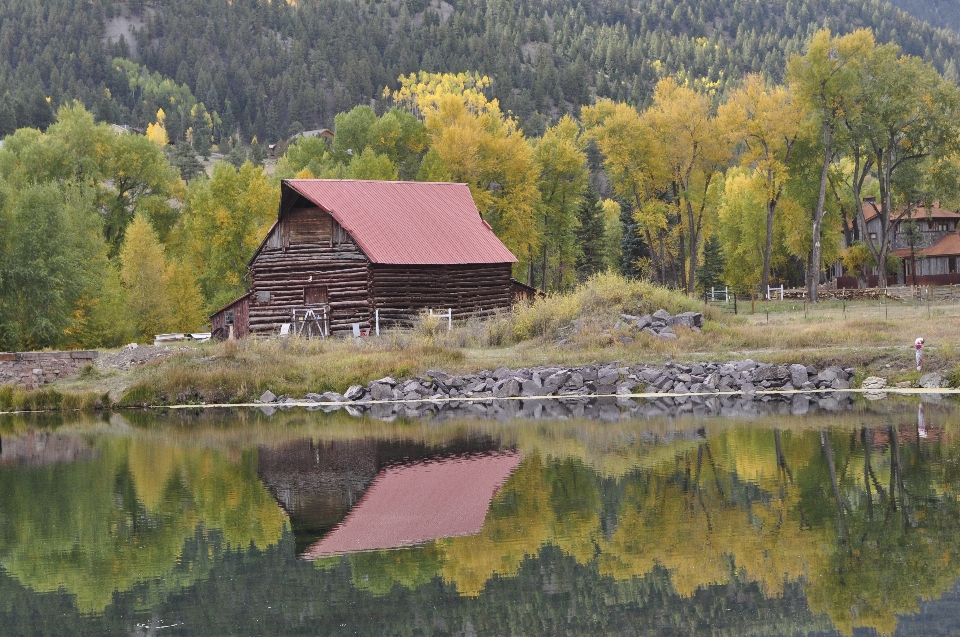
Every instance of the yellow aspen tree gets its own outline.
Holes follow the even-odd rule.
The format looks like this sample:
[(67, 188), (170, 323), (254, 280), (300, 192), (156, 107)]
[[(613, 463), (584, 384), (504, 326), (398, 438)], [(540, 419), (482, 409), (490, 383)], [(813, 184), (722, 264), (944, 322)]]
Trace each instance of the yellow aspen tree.
[(158, 109), (156, 122), (148, 124), (146, 132), (146, 137), (162, 148), (167, 146), (169, 141), (166, 129), (164, 124), (165, 116), (163, 109)]
[(121, 264), (121, 280), (125, 290), (130, 321), (138, 338), (151, 337), (156, 334), (166, 332), (172, 327), (173, 309), (169, 301), (168, 288), (169, 280), (164, 247), (160, 242), (148, 219), (143, 215), (137, 215), (127, 229), (125, 239), (119, 255)]
[(718, 126), (709, 97), (686, 86), (681, 86), (670, 77), (660, 81), (655, 90), (653, 103), (643, 116), (648, 120), (669, 177), (669, 186), (680, 225), (681, 262), (686, 261), (685, 286), (688, 293), (693, 295), (700, 248), (701, 238), (715, 220), (718, 204), (714, 182), (722, 173), (732, 153), (731, 145)]
[(743, 144), (744, 151), (739, 158), (740, 166), (750, 169), (764, 183), (765, 231), (762, 271), (759, 283), (763, 292), (769, 287), (774, 233), (774, 218), (789, 176), (788, 167), (794, 148), (802, 130), (807, 113), (789, 90), (781, 86), (768, 86), (762, 75), (754, 74), (747, 77), (743, 85), (732, 93), (729, 100), (717, 111), (720, 126), (734, 144)]
[[(595, 140), (604, 157), (604, 164), (610, 177), (613, 189), (620, 199), (632, 205), (634, 217), (653, 257), (653, 267), (659, 274), (660, 282), (665, 283), (665, 265), (667, 257), (667, 245), (668, 211), (661, 197), (668, 187), (669, 179), (662, 147), (658, 144), (647, 120), (630, 105), (600, 99), (596, 105), (582, 109), (582, 117), (588, 136)], [(616, 221), (619, 226), (619, 216)]]
[[(508, 248), (522, 260), (536, 250), (541, 241), (536, 212), (539, 197), (537, 168), (531, 147), (514, 119), (502, 113), (497, 100), (488, 100), (482, 91), (489, 86), (489, 78), (468, 74), (433, 74), (423, 72), (400, 78), (401, 88), (393, 94), (394, 102), (408, 109), (424, 121), (431, 144), (419, 176), (431, 180), (442, 174), (443, 179), (467, 183), (480, 212)], [(521, 276), (525, 264), (521, 262), (514, 273)]]

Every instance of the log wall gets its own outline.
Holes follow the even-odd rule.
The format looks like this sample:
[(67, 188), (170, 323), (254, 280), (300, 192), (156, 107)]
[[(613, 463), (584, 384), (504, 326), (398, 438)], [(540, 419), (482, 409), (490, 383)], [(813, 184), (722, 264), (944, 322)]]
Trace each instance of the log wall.
[(371, 268), (370, 287), (373, 307), (379, 311), (381, 327), (393, 324), (407, 324), (416, 313), (429, 309), (444, 311), (449, 308), (453, 310), (453, 319), (462, 319), (471, 316), (486, 315), (502, 308), (509, 308), (513, 302), (513, 287), (511, 281), (511, 263), (497, 264), (480, 264), (425, 266), (373, 264)]
[(214, 338), (222, 339), (226, 339), (229, 332), (229, 328), (226, 321), (227, 312), (232, 311), (234, 314), (234, 338), (241, 338), (250, 334), (249, 323), (249, 294), (246, 294), (219, 310), (211, 316), (211, 333)]
[(371, 308), (368, 290), (369, 260), (332, 217), (316, 208), (298, 208), (290, 211), (274, 229), (250, 266), (251, 284), (250, 331), (255, 334), (277, 333), (281, 324), (292, 322), (292, 311), (309, 308), (305, 298), (305, 288), (326, 286), (331, 331), (352, 331), (352, 323), (360, 323), (362, 328), (370, 328)]

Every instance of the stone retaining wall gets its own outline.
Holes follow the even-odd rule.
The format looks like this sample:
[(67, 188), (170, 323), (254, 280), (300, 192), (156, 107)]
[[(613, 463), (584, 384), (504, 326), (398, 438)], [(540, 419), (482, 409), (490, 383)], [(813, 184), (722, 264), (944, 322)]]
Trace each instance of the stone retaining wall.
[(13, 384), (26, 389), (34, 389), (58, 379), (75, 373), (98, 357), (98, 351), (69, 351), (67, 352), (24, 352), (8, 353), (0, 352), (0, 384)]

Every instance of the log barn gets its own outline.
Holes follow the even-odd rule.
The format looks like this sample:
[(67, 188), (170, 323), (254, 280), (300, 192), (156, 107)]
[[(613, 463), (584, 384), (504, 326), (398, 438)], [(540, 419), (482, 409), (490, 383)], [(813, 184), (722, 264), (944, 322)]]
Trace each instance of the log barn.
[(309, 312), (320, 318), (325, 333), (372, 329), (378, 315), (381, 328), (407, 323), (419, 312), (452, 310), (454, 319), (488, 314), (511, 306), (520, 288), (511, 278), (512, 265), (517, 260), (480, 216), (467, 185), (452, 183), (399, 182), (311, 179), (282, 180), (278, 218), (248, 264), (249, 292), (211, 315), (211, 329), (220, 337), (226, 336), (231, 319), (235, 336), (275, 334), (288, 322), (294, 331), (305, 325), (302, 317)]

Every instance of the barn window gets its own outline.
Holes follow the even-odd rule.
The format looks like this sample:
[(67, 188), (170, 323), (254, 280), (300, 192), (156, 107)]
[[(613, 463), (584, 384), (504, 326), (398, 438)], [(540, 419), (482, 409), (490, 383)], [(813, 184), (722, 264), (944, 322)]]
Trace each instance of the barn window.
[(869, 233), (869, 235), (870, 241), (876, 241), (877, 237), (877, 234), (874, 232)]
[(949, 273), (957, 273), (957, 257), (948, 257), (948, 269)]
[(257, 299), (258, 303), (269, 303), (270, 299), (270, 291), (257, 291)]
[(225, 325), (229, 326), (234, 324), (234, 311), (229, 310), (225, 312)]
[(304, 288), (304, 303), (306, 306), (317, 305), (324, 305), (328, 303), (328, 291), (326, 286), (309, 286)]

